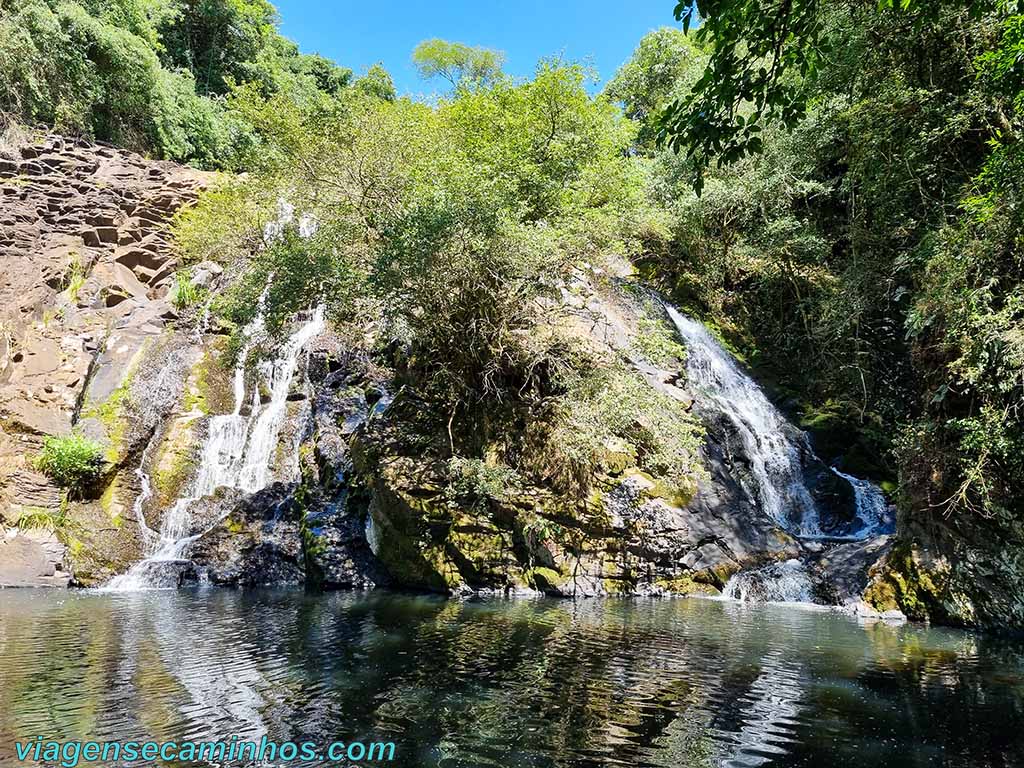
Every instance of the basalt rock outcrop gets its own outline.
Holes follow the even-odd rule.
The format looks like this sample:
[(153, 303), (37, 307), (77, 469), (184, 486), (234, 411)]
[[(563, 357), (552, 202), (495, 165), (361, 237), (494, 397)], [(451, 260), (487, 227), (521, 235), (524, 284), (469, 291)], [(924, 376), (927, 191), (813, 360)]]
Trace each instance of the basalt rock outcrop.
[[(267, 487), (250, 494), (222, 487), (203, 499), (190, 496), (216, 416), (245, 420), (262, 394), (256, 380), (247, 381), (244, 398), (237, 401), (234, 363), (227, 337), (173, 308), (169, 294), (180, 268), (169, 234), (169, 218), (212, 180), (208, 175), (106, 147), (52, 137), (0, 162), (3, 335), (0, 339), (0, 523), (0, 585), (101, 584), (153, 552), (163, 516), (182, 498), (190, 504), (190, 539), (183, 558), (147, 563), (146, 581), (159, 587), (201, 582), (232, 586), (299, 584), (346, 589), (390, 585), (449, 593), (530, 591), (565, 596), (617, 594), (717, 593), (736, 572), (807, 556), (808, 549), (762, 510), (750, 492), (750, 460), (711, 422), (698, 458), (705, 471), (695, 488), (675, 488), (639, 469), (636, 447), (619, 441), (604, 446), (605, 459), (588, 496), (568, 501), (541, 484), (522, 484), (494, 499), (471, 497), (450, 486), (446, 430), (424, 417), (427, 407), (370, 361), (365, 350), (353, 350), (327, 330), (305, 347), (286, 397), (283, 425), (270, 452)], [(629, 265), (621, 263), (616, 276), (582, 265), (561, 285), (561, 322), (596, 354), (623, 361), (648, 389), (692, 408), (703, 393), (689, 390), (682, 364), (659, 366), (636, 350), (651, 321), (671, 329), (667, 317), (652, 317), (642, 291), (622, 289)], [(95, 488), (70, 500), (33, 466), (44, 437), (75, 431), (98, 441), (106, 448), (106, 468)], [(836, 594), (856, 592), (878, 551), (858, 550), (840, 558), (847, 566)], [(850, 506), (844, 488), (825, 467), (809, 464), (817, 495), (826, 503)], [(186, 280), (214, 294), (228, 278), (216, 264), (193, 265)], [(19, 530), (26, 515), (55, 519), (58, 531)]]
[[(82, 575), (111, 572), (138, 555), (140, 539), (128, 512), (137, 488), (130, 467), (176, 397), (187, 374), (188, 355), (168, 327), (176, 314), (167, 299), (177, 265), (167, 226), (174, 212), (195, 199), (208, 176), (170, 163), (154, 162), (115, 148), (51, 136), (0, 157), (0, 522), (8, 541), (0, 551), (0, 584), (65, 584), (72, 569)], [(108, 468), (92, 499), (73, 499), (62, 508), (62, 491), (35, 469), (33, 460), (46, 436), (67, 434), (74, 429), (104, 443)], [(36, 533), (12, 534), (26, 514), (61, 519), (71, 552)], [(132, 387), (136, 374), (153, 374), (146, 387)]]

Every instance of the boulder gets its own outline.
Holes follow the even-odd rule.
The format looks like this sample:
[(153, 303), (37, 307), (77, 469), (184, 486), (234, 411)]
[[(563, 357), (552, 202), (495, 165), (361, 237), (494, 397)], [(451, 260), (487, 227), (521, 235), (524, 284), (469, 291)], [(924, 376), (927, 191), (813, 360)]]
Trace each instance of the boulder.
[(72, 575), (65, 570), (64, 559), (66, 549), (52, 532), (37, 530), (20, 531), (13, 529), (5, 531), (0, 527), (0, 587), (67, 587)]
[(301, 514), (292, 494), (295, 487), (282, 484), (275, 484), (248, 497), (240, 497), (228, 494), (213, 500), (202, 500), (193, 507), (193, 514), (203, 518), (202, 504), (213, 505), (205, 514), (206, 520), (221, 516), (226, 507), (227, 513), (197, 540), (190, 552), (198, 577), (215, 584), (229, 586), (246, 586), (298, 584), (305, 580), (305, 561), (300, 524)]

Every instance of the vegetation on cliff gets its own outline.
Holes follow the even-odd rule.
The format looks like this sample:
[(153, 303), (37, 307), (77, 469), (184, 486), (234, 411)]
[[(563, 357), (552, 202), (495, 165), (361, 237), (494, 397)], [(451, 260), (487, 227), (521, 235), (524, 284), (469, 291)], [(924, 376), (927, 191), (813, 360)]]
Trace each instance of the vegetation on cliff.
[[(437, 455), (489, 461), (584, 500), (607, 441), (617, 436), (637, 446), (644, 468), (691, 487), (697, 470), (698, 429), (682, 405), (639, 395), (640, 377), (621, 360), (590, 349), (563, 321), (561, 294), (579, 263), (601, 264), (609, 253), (635, 255), (659, 221), (644, 198), (642, 169), (626, 152), (636, 132), (606, 99), (588, 96), (582, 67), (543, 61), (530, 81), (518, 81), (495, 72), (497, 58), (472, 49), (453, 51), (435, 41), (438, 64), (425, 69), (455, 68), (453, 93), (433, 107), (407, 100), (366, 100), (311, 113), (286, 94), (235, 101), (241, 113), (266, 138), (257, 173), (217, 190), (179, 219), (178, 240), (193, 258), (239, 258), (247, 265), (243, 276), (218, 304), (222, 313), (240, 328), (252, 319), (264, 295), (264, 312), (272, 329), (316, 299), (328, 304), (340, 328), (351, 327), (353, 339), (372, 327), (374, 342), (368, 352), (395, 370), (400, 383), (410, 388), (435, 417), (428, 433), (443, 436)], [(465, 66), (450, 63), (458, 54), (470, 60)], [(422, 47), (417, 54), (422, 62), (434, 54)], [(260, 245), (267, 231), (276, 237)]]
[[(959, 562), (982, 557), (1011, 584), (1020, 579), (992, 542), (1017, 539), (1024, 482), (1024, 307), (1019, 142), (1024, 94), (1020, 7), (1013, 2), (781, 3), (769, 13), (761, 3), (738, 1), (677, 6), (677, 16), (700, 29), (689, 36), (663, 30), (648, 37), (607, 90), (644, 124), (640, 135), (658, 136), (664, 149), (638, 144), (655, 165), (651, 194), (672, 213), (672, 240), (663, 252), (650, 254), (645, 270), (687, 306), (721, 328), (729, 342), (794, 402), (829, 459), (841, 455), (857, 472), (898, 479), (902, 494), (902, 529), (908, 542), (918, 538)], [(636, 71), (675, 74), (671, 86)]]
[(277, 12), (267, 0), (4, 0), (0, 5), (0, 118), (50, 126), (63, 133), (79, 134), (170, 159), (193, 162), (206, 167), (234, 167), (255, 140), (252, 129), (231, 105), (231, 93), (243, 87), (268, 96), (283, 92), (308, 103), (344, 98), (347, 90), (380, 89), (380, 72), (367, 73), (367, 78), (353, 80), (353, 72), (316, 55), (300, 54), (297, 47), (277, 33)]
[(37, 458), (37, 467), (70, 493), (77, 493), (82, 491), (85, 485), (96, 480), (102, 471), (105, 464), (103, 446), (97, 442), (75, 433), (63, 436), (49, 437), (44, 440), (42, 450)]

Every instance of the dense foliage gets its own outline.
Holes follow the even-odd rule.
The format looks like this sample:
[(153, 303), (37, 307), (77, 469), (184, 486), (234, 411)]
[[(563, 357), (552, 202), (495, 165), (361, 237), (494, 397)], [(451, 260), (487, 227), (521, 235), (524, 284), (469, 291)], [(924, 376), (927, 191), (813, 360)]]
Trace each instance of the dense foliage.
[(230, 167), (251, 141), (251, 129), (222, 97), (236, 87), (248, 84), (268, 96), (285, 90), (298, 99), (338, 95), (350, 83), (352, 73), (318, 56), (300, 54), (296, 46), (276, 33), (276, 10), (264, 0), (1, 0), (0, 5), (0, 119), (47, 125), (65, 133), (80, 134), (171, 159), (191, 161), (209, 167)]
[[(373, 357), (392, 366), (405, 388), (437, 421), (426, 431), (443, 437), (443, 451), (473, 461), (486, 457), (503, 462), (512, 473), (584, 494), (607, 439), (614, 433), (640, 447), (645, 465), (664, 477), (691, 479), (698, 437), (691, 418), (679, 404), (639, 395), (647, 386), (620, 360), (598, 359), (560, 321), (559, 290), (576, 264), (600, 264), (606, 252), (637, 253), (651, 212), (643, 197), (643, 175), (627, 151), (635, 130), (606, 99), (589, 97), (581, 67), (542, 62), (532, 80), (520, 81), (501, 76), (456, 78), (454, 94), (433, 106), (406, 100), (353, 100), (342, 108), (309, 111), (296, 107), (288, 95), (235, 101), (237, 110), (267, 139), (258, 173), (213, 192), (179, 221), (178, 239), (193, 258), (237, 259), (246, 265), (244, 276), (222, 302), (222, 311), (241, 329), (263, 303), (270, 328), (279, 328), (290, 314), (318, 300), (328, 303), (339, 327), (374, 328)], [(317, 223), (313, 236), (301, 236), (302, 221)]]
[[(765, 13), (762, 2), (698, 3), (701, 26), (696, 36), (708, 57), (693, 59), (682, 46), (669, 60), (682, 69), (666, 108), (650, 118), (628, 91), (615, 93), (668, 147), (652, 154), (655, 198), (674, 213), (674, 236), (646, 265), (686, 304), (718, 325), (727, 339), (799, 406), (825, 452), (835, 457), (855, 437), (861, 446), (844, 457), (880, 477), (899, 474), (908, 522), (931, 528), (952, 519), (1018, 518), (1024, 482), (1024, 306), (1019, 142), (1024, 74), (1021, 43), (1022, 17), (1013, 3), (910, 2), (780, 3), (776, 13)], [(624, 73), (653, 58), (643, 44)], [(697, 12), (681, 4), (681, 18)]]
[[(652, 31), (597, 98), (588, 95), (582, 67), (547, 61), (525, 82), (502, 74), (502, 53), (441, 40), (425, 40), (412, 55), (423, 77), (443, 80), (451, 89), (433, 105), (398, 98), (388, 73), (378, 66), (360, 77), (318, 56), (304, 55), (277, 33), (275, 9), (264, 0), (0, 0), (0, 115), (211, 167), (243, 167), (252, 173), (226, 182), (178, 220), (177, 237), (189, 259), (228, 262), (235, 284), (214, 306), (238, 330), (262, 307), (270, 330), (280, 331), (295, 312), (323, 301), (356, 347), (390, 370), (427, 415), (456, 476), (479, 488), (538, 479), (559, 490), (584, 493), (604, 450), (620, 439), (636, 450), (639, 467), (683, 486), (691, 481), (698, 434), (690, 415), (646, 392), (623, 360), (602, 358), (566, 330), (559, 298), (573, 270), (617, 252), (637, 261), (648, 278), (713, 327), (812, 432), (822, 458), (902, 488), (903, 530), (954, 528), (958, 537), (981, 521), (1018, 536), (1024, 483), (1024, 281), (1021, 135), (1024, 104), (1024, 12), (1013, 0), (840, 0), (717, 0), (676, 6), (684, 28)], [(679, 360), (684, 353), (653, 330), (637, 343), (641, 357)], [(171, 298), (182, 308), (198, 301), (184, 272)]]

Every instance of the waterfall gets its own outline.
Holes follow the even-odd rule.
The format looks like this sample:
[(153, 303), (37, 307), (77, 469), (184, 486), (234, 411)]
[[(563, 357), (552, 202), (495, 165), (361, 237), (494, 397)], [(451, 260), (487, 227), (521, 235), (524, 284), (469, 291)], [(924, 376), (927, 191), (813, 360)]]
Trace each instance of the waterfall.
[[(299, 365), (300, 355), (308, 343), (325, 328), (324, 311), (320, 306), (283, 344), (275, 359), (259, 366), (258, 384), (253, 389), (248, 416), (242, 413), (246, 398), (245, 369), (250, 350), (264, 326), (261, 315), (246, 329), (247, 343), (237, 363), (234, 378), (235, 403), (233, 413), (211, 417), (198, 463), (199, 469), (188, 495), (178, 500), (164, 515), (159, 533), (149, 555), (126, 573), (114, 578), (104, 589), (114, 591), (125, 591), (149, 588), (159, 584), (160, 564), (180, 563), (192, 542), (199, 536), (192, 531), (191, 504), (222, 487), (236, 488), (247, 493), (258, 491), (269, 483), (280, 431), (287, 415), (287, 400), (291, 384)], [(147, 530), (141, 509), (148, 492), (148, 475), (143, 483), (143, 494), (136, 501), (136, 512), (143, 530)], [(260, 382), (268, 395), (266, 403), (260, 395)]]
[(139, 466), (134, 470), (140, 484), (140, 492), (133, 504), (133, 514), (139, 526), (146, 547), (152, 547), (157, 540), (157, 534), (149, 528), (144, 515), (144, 505), (153, 495), (150, 477), (145, 468), (153, 442), (151, 441), (143, 451)]
[(782, 414), (768, 399), (760, 388), (701, 324), (681, 314), (673, 307), (666, 305), (669, 316), (687, 345), (687, 374), (690, 387), (700, 392), (700, 408), (718, 414), (730, 424), (742, 444), (744, 455), (749, 459), (754, 488), (744, 489), (760, 503), (761, 509), (786, 530), (800, 537), (822, 537), (818, 508), (804, 482), (801, 455), (808, 447), (797, 443), (786, 433), (794, 431)]
[[(781, 527), (798, 538), (858, 541), (890, 529), (889, 507), (882, 492), (872, 483), (832, 468), (832, 472), (852, 487), (858, 525), (846, 536), (825, 536), (822, 530), (821, 512), (804, 479), (804, 459), (816, 460), (805, 435), (794, 428), (725, 349), (717, 342), (703, 325), (683, 315), (671, 305), (665, 305), (668, 315), (687, 346), (686, 372), (690, 388), (700, 395), (696, 404), (705, 417), (720, 421), (726, 429), (726, 443), (738, 438), (743, 456), (750, 464), (750, 480), (741, 479), (745, 492)], [(813, 602), (813, 583), (803, 563), (795, 559), (736, 574), (724, 586), (723, 597), (746, 602)]]
[(780, 563), (775, 563), (759, 569), (740, 572), (729, 579), (723, 590), (723, 597), (744, 602), (813, 603), (813, 583), (804, 565), (799, 559), (791, 559)]
[(832, 466), (831, 471), (836, 475), (849, 483), (853, 487), (855, 498), (855, 507), (859, 528), (853, 532), (850, 538), (857, 539), (862, 539), (891, 526), (892, 522), (889, 513), (889, 505), (880, 489), (869, 481), (846, 474)]

